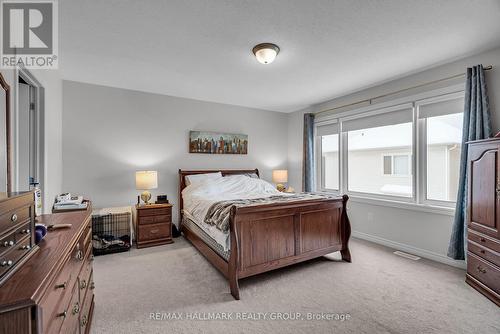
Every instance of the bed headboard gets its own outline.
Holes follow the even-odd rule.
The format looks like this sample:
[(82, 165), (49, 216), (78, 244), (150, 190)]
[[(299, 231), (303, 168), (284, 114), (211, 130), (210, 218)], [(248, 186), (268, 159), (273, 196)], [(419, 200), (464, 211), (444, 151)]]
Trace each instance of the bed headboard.
[(179, 207), (179, 224), (181, 224), (182, 220), (183, 201), (182, 196), (182, 190), (187, 186), (185, 181), (185, 177), (190, 175), (221, 172), (222, 176), (233, 175), (255, 174), (260, 177), (258, 169), (241, 170), (237, 169), (233, 170), (185, 170), (179, 169), (179, 191), (178, 195)]

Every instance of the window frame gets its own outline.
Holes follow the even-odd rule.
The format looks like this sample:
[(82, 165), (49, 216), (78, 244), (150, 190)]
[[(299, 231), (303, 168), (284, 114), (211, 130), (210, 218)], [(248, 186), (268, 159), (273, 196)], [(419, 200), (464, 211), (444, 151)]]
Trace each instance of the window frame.
[(341, 180), (341, 149), (340, 151), (341, 143), (341, 138), (340, 127), (338, 133), (332, 133), (332, 135), (336, 134), (339, 136), (338, 159), (338, 171), (339, 171), (337, 176), (338, 180), (339, 189), (332, 189), (324, 187), (324, 172), (322, 168), (323, 164), (322, 157), (322, 136), (317, 135), (317, 127), (334, 124), (340, 124), (337, 119), (333, 119), (328, 121), (315, 123), (314, 130), (315, 155), (316, 173), (316, 188), (321, 192), (326, 192), (331, 193), (336, 195), (340, 195), (342, 187)]
[[(426, 119), (419, 119), (419, 107), (428, 104), (465, 97), (463, 84), (455, 84), (444, 87), (374, 104), (370, 101), (368, 105), (364, 105), (354, 109), (341, 111), (335, 114), (317, 117), (315, 124), (315, 131), (317, 126), (337, 122), (339, 127), (339, 191), (322, 188), (321, 138), (315, 135), (316, 155), (317, 187), (318, 191), (331, 193), (336, 195), (347, 194), (355, 201), (374, 204), (448, 215), (454, 215), (456, 201), (444, 201), (427, 199), (427, 144)], [(348, 143), (347, 132), (343, 132), (343, 122), (351, 120), (399, 110), (405, 107), (412, 109), (412, 146), (410, 160), (410, 176), (412, 180), (412, 196), (410, 197), (377, 194), (357, 191), (350, 191), (348, 187)]]
[(427, 118), (419, 119), (420, 108), (423, 106), (439, 102), (443, 102), (461, 98), (464, 98), (464, 92), (458, 92), (415, 101), (416, 112), (417, 114), (418, 132), (419, 130), (418, 142), (419, 150), (418, 150), (420, 166), (419, 181), (419, 186), (421, 190), (419, 194), (419, 202), (425, 205), (429, 205), (441, 207), (455, 208), (456, 204), (456, 201), (451, 201), (431, 199), (428, 198), (427, 179)]
[[(411, 154), (393, 153), (383, 153), (381, 154), (382, 162), (382, 176), (388, 176), (397, 178), (398, 177), (407, 177), (412, 176), (412, 172), (411, 168), (412, 164)], [(396, 174), (394, 173), (395, 167), (395, 157), (406, 157), (408, 160), (408, 164), (407, 173), (405, 174)], [(385, 157), (390, 157), (391, 159), (391, 173), (386, 175), (385, 171)]]

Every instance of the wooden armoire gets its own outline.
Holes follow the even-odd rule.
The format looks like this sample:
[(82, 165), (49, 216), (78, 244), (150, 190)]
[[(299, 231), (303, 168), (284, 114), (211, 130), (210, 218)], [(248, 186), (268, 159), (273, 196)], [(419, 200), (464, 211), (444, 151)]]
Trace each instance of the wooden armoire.
[(468, 212), (467, 269), (466, 282), (495, 303), (500, 306), (500, 202), (500, 137), (470, 142), (468, 148)]

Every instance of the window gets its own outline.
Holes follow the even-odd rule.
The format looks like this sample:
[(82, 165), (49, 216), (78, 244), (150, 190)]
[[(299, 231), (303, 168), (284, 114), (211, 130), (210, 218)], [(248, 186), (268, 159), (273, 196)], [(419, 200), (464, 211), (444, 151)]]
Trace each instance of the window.
[(455, 202), (457, 194), (459, 179), (459, 167), (461, 151), (463, 112), (464, 98), (458, 97), (419, 105), (419, 119), (424, 135), (426, 154), (425, 153), (426, 166), (425, 199), (432, 201), (442, 201)]
[(411, 167), (411, 160), (410, 155), (383, 155), (383, 175), (402, 176), (409, 176), (411, 172), (410, 173)]
[(338, 118), (319, 119), (316, 127), (318, 189), (326, 191), (334, 191), (356, 196), (443, 207), (454, 207), (459, 183), (459, 170), (461, 151), (464, 96), (463, 91), (439, 96), (395, 106), (377, 109), (366, 107), (365, 112), (359, 110), (343, 114)]
[(348, 191), (373, 194), (393, 196), (412, 197), (413, 193), (412, 184), (412, 179), (410, 172), (412, 148), (413, 128), (412, 123), (413, 111), (410, 107), (404, 109), (385, 112), (371, 116), (345, 121), (342, 128), (347, 137), (347, 157)]
[(320, 138), (321, 160), (319, 164), (320, 185), (319, 189), (332, 190), (339, 190), (339, 143), (338, 124), (334, 123), (317, 127), (317, 136)]

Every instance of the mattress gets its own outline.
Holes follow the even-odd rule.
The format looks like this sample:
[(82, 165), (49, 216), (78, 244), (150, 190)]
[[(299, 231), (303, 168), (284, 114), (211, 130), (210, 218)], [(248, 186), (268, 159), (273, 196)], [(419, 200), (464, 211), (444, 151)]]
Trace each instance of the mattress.
[(223, 246), (218, 243), (215, 239), (206, 232), (196, 223), (190, 218), (184, 215), (182, 223), (183, 226), (188, 228), (192, 232), (198, 236), (206, 244), (220, 256), (227, 261), (229, 261), (230, 254), (230, 250), (225, 250)]

